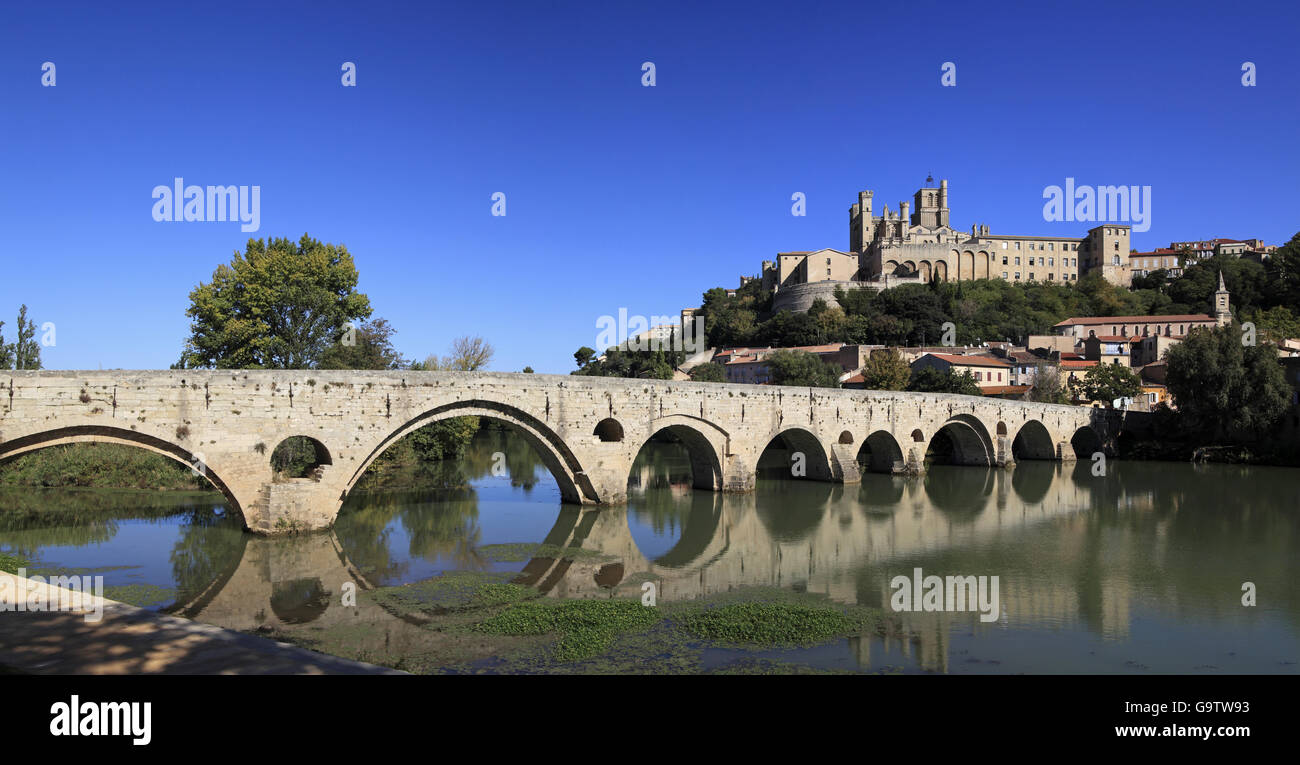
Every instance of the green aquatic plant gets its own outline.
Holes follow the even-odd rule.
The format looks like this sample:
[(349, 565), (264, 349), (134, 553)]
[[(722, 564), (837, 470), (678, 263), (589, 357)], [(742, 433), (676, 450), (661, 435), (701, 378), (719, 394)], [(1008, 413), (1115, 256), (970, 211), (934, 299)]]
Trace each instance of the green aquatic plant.
[(664, 618), (658, 608), (641, 605), (637, 600), (576, 600), (556, 603), (529, 602), (513, 606), (501, 613), (475, 625), (470, 629), (488, 634), (521, 636), (555, 634), (560, 636), (554, 648), (554, 659), (563, 662), (576, 661), (594, 656), (606, 650), (619, 633), (644, 630)]
[(770, 602), (743, 602), (723, 605), (684, 615), (678, 622), (683, 629), (697, 638), (725, 643), (785, 646), (807, 645), (846, 635), (858, 633), (874, 624), (868, 613), (848, 613), (832, 606), (810, 606), (790, 603)]

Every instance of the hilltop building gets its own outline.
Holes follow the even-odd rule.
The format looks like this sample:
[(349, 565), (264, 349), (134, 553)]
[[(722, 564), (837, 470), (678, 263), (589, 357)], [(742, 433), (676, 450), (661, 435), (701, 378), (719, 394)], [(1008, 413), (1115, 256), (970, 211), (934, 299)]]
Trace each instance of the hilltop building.
[(1128, 286), (1130, 279), (1130, 226), (1105, 223), (1090, 229), (1085, 237), (993, 234), (988, 224), (974, 224), (968, 232), (951, 227), (948, 180), (941, 180), (937, 188), (930, 177), (925, 186), (914, 193), (912, 202), (900, 201), (896, 211), (885, 205), (876, 215), (873, 190), (859, 191), (858, 202), (849, 208), (849, 251), (826, 249), (778, 253), (775, 261), (764, 261), (761, 277), (765, 288), (776, 292), (775, 309), (805, 310), (817, 297), (830, 301), (836, 286), (888, 288), (901, 283), (999, 278), (1014, 282), (1073, 282), (1094, 270), (1114, 284)]

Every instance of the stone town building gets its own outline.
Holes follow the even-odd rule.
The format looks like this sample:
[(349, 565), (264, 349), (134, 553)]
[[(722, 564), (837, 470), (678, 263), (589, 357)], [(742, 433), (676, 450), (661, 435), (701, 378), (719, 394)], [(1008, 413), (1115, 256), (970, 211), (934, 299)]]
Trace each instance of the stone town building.
[(969, 373), (982, 390), (993, 388), (1002, 388), (1012, 384), (1013, 365), (1007, 361), (984, 355), (958, 355), (938, 353), (926, 353), (909, 365), (914, 372), (927, 368), (935, 369), (940, 372), (950, 371), (955, 374)]
[(1114, 284), (1129, 285), (1130, 227), (1118, 224), (1100, 224), (1081, 237), (1038, 236), (993, 234), (987, 224), (974, 224), (968, 232), (951, 227), (947, 179), (934, 188), (932, 178), (914, 194), (912, 203), (901, 201), (895, 211), (884, 205), (878, 215), (874, 210), (874, 191), (859, 191), (859, 200), (849, 209), (849, 251), (830, 249), (778, 253), (776, 261), (764, 261), (762, 278), (765, 287), (778, 293), (774, 307), (804, 310), (818, 297), (830, 300), (835, 286), (858, 287), (865, 281), (882, 288), (898, 283), (999, 278), (1014, 282), (1073, 282), (1094, 270)]

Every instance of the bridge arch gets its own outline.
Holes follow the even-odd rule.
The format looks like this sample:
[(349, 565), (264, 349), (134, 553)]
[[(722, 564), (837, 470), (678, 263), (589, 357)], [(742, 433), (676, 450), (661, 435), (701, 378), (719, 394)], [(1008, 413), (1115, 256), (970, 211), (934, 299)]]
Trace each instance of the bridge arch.
[(308, 463), (304, 472), (309, 476), (318, 469), (333, 464), (333, 459), (327, 447), (315, 437), (299, 434), (283, 436), (273, 450), (269, 458), (273, 471), (280, 472), (282, 468), (288, 467), (288, 463), (295, 459), (306, 459)]
[[(754, 461), (755, 466), (759, 465), (765, 453), (775, 446), (779, 448), (788, 448), (792, 455), (796, 453), (802, 453), (805, 474), (801, 477), (821, 481), (833, 481), (833, 473), (828, 450), (823, 446), (821, 439), (807, 429), (798, 426), (780, 429), (763, 442)], [(784, 466), (788, 470), (795, 464), (792, 460)]]
[(681, 416), (663, 419), (655, 422), (653, 432), (644, 441), (633, 456), (633, 464), (645, 446), (658, 436), (665, 434), (682, 443), (688, 453), (692, 472), (692, 484), (694, 488), (711, 491), (720, 491), (723, 486), (722, 464), (719, 450), (702, 428), (703, 421)]
[(1071, 438), (1070, 444), (1078, 458), (1090, 459), (1094, 453), (1106, 451), (1101, 438), (1091, 425), (1083, 425), (1076, 430)]
[(1045, 425), (1040, 420), (1028, 420), (1021, 426), (1012, 443), (1012, 454), (1017, 459), (1051, 460), (1056, 458), (1055, 444)]
[(109, 426), (69, 426), (40, 432), (5, 441), (0, 441), (0, 463), (27, 453), (54, 446), (76, 443), (106, 443), (137, 447), (172, 459), (191, 468), (200, 465), (202, 474), (225, 498), (244, 525), (248, 526), (244, 505), (232, 489), (214, 470), (201, 453), (192, 452), (185, 447), (171, 441), (136, 431)]
[(891, 473), (901, 471), (904, 465), (904, 459), (902, 450), (896, 439), (890, 432), (883, 430), (878, 430), (869, 435), (858, 452), (857, 458), (858, 462), (871, 472), (882, 473)]
[(573, 452), (558, 434), (532, 415), (512, 405), (481, 399), (469, 399), (436, 407), (409, 419), (377, 444), (361, 462), (344, 485), (340, 501), (345, 498), (372, 463), (387, 449), (402, 438), (420, 428), (440, 420), (463, 416), (475, 416), (496, 420), (513, 427), (536, 452), (556, 480), (564, 501), (572, 503), (597, 502), (601, 499)]
[(979, 418), (969, 414), (957, 414), (950, 418), (931, 438), (927, 445), (927, 458), (959, 465), (975, 465), (990, 466), (994, 464), (996, 452), (987, 429)]
[(624, 430), (621, 424), (615, 419), (611, 417), (607, 417), (598, 423), (593, 433), (601, 442), (621, 442), (624, 438)]

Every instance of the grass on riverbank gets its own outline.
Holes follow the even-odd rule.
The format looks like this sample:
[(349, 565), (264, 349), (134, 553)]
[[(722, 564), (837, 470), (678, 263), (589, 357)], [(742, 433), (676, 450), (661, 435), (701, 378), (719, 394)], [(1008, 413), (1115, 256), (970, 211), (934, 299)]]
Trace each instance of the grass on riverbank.
[(31, 562), (15, 554), (0, 552), (0, 571), (17, 574), (19, 568), (30, 568)]
[(162, 490), (208, 490), (212, 488), (206, 479), (194, 473), (191, 468), (172, 459), (143, 449), (117, 444), (80, 443), (55, 446), (24, 454), (0, 464), (0, 486), (123, 488)]

